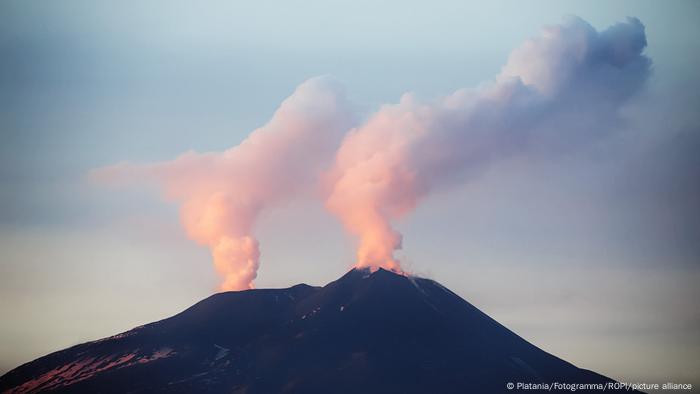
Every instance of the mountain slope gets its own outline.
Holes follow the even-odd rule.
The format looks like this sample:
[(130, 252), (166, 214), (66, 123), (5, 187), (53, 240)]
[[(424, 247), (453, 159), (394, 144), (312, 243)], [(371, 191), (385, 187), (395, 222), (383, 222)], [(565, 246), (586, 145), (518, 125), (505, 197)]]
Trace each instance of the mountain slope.
[(453, 293), (431, 280), (401, 276), (381, 269), (373, 273), (362, 270), (353, 270), (322, 288), (302, 285), (276, 290), (267, 289), (215, 294), (175, 316), (108, 338), (75, 346), (43, 357), (12, 370), (0, 378), (0, 392), (32, 392), (36, 391), (120, 393), (124, 392), (329, 393), (425, 393), (508, 392), (506, 382), (549, 383), (553, 382), (604, 383), (612, 381), (595, 373), (580, 369), (541, 350), (519, 337)]

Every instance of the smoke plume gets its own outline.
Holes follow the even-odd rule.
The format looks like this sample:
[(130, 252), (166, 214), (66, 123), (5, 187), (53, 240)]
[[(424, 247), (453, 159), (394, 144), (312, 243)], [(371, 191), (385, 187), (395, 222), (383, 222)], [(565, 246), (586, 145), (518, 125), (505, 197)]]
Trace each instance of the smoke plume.
[(259, 264), (260, 250), (253, 233), (256, 220), (261, 211), (285, 201), (304, 189), (313, 189), (320, 180), (327, 209), (340, 219), (347, 230), (359, 238), (356, 267), (382, 268), (403, 272), (395, 253), (402, 245), (402, 235), (394, 228), (395, 221), (413, 211), (420, 202), (434, 190), (467, 181), (498, 160), (533, 151), (560, 152), (578, 148), (610, 133), (621, 123), (620, 109), (643, 87), (650, 74), (651, 62), (643, 53), (646, 43), (644, 26), (634, 17), (600, 32), (581, 19), (573, 17), (561, 25), (546, 27), (541, 34), (514, 50), (495, 80), (473, 89), (461, 89), (448, 96), (423, 104), (410, 94), (405, 94), (398, 104), (385, 105), (355, 129), (350, 107), (339, 88), (324, 77), (306, 81), (284, 102), (268, 124), (254, 132), (239, 145), (219, 153), (187, 153), (172, 161), (147, 165), (121, 164), (96, 171), (100, 179), (147, 179), (161, 184), (167, 198), (181, 204), (181, 219), (189, 237), (211, 249), (216, 269), (224, 278), (222, 290), (250, 289)]
[(210, 153), (188, 152), (169, 162), (140, 165), (126, 163), (96, 170), (93, 174), (97, 179), (108, 182), (132, 182), (136, 180), (152, 181), (162, 186), (166, 199), (180, 203), (181, 222), (190, 238), (210, 248), (216, 269), (223, 278), (221, 290), (238, 290), (252, 288), (259, 265), (260, 251), (258, 241), (253, 234), (257, 217), (264, 210), (287, 200), (301, 191), (314, 187), (321, 170), (328, 166), (343, 135), (351, 126), (352, 116), (342, 91), (335, 82), (324, 76), (306, 81), (284, 102), (266, 125), (254, 131), (239, 145), (222, 152)]
[(326, 207), (340, 218), (347, 230), (359, 237), (357, 267), (383, 268), (402, 272), (394, 251), (401, 248), (402, 236), (393, 226), (394, 222), (412, 211), (432, 190), (467, 180), (498, 159), (524, 153), (531, 149), (558, 151), (573, 149), (611, 132), (620, 121), (619, 110), (644, 84), (650, 73), (651, 62), (642, 52), (646, 45), (644, 28), (639, 20), (632, 18), (599, 32), (580, 18), (570, 18), (564, 24), (545, 28), (540, 36), (527, 41), (513, 52), (494, 82), (472, 90), (463, 89), (431, 103), (420, 103), (410, 94), (404, 95), (398, 104), (383, 106), (361, 126), (349, 132), (337, 153), (334, 164), (325, 177)]

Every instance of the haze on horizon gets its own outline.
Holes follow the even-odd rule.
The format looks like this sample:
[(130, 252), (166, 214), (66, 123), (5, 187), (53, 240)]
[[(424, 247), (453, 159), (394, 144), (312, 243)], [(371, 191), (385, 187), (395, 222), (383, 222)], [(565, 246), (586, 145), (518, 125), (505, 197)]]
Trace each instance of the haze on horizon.
[[(68, 345), (106, 336), (173, 314), (211, 293), (220, 282), (208, 261), (223, 247), (209, 242), (209, 232), (181, 228), (177, 204), (161, 202), (156, 183), (117, 190), (90, 182), (88, 172), (120, 162), (165, 163), (186, 151), (219, 152), (238, 145), (253, 130), (266, 124), (282, 101), (293, 93), (296, 86), (318, 75), (331, 75), (343, 85), (347, 101), (315, 112), (311, 125), (335, 128), (337, 137), (313, 147), (330, 157), (307, 156), (304, 168), (285, 168), (285, 163), (303, 156), (303, 150), (274, 150), (283, 159), (267, 168), (277, 175), (282, 167), (291, 180), (324, 170), (350, 125), (371, 136), (378, 131), (372, 115), (388, 102), (406, 113), (430, 113), (445, 125), (456, 121), (443, 113), (452, 108), (461, 88), (489, 89), (485, 84), (509, 73), (509, 54), (547, 25), (561, 24), (563, 16), (576, 15), (598, 33), (633, 16), (643, 23), (647, 45), (642, 52), (654, 62), (638, 87), (633, 79), (608, 81), (630, 90), (614, 107), (596, 108), (589, 119), (568, 118), (569, 113), (519, 101), (512, 108), (548, 113), (558, 121), (532, 130), (594, 128), (601, 134), (580, 144), (576, 133), (527, 145), (527, 155), (496, 150), (499, 160), (490, 160), (466, 179), (450, 180), (448, 188), (430, 186), (430, 193), (415, 192), (416, 201), (398, 202), (387, 233), (391, 254), (369, 262), (399, 262), (408, 271), (437, 279), (537, 346), (578, 365), (624, 381), (697, 382), (700, 365), (699, 258), (700, 220), (700, 128), (698, 122), (699, 10), (697, 3), (585, 2), (495, 3), (489, 6), (451, 2), (429, 5), (369, 7), (340, 3), (230, 5), (218, 2), (199, 8), (164, 3), (104, 5), (75, 1), (61, 4), (5, 2), (0, 13), (3, 57), (0, 61), (2, 153), (0, 232), (0, 310), (5, 322), (0, 329), (0, 372)], [(301, 282), (321, 285), (335, 279), (364, 257), (336, 220), (315, 197), (319, 192), (314, 181), (274, 183), (284, 198), (263, 198), (251, 224), (230, 231), (242, 244), (225, 243), (223, 255), (244, 249), (261, 261), (255, 287), (286, 287)], [(346, 198), (337, 199), (337, 186), (324, 204), (364, 241)], [(442, 162), (418, 163), (410, 156), (391, 159), (426, 171), (432, 185), (436, 174), (457, 172)], [(231, 187), (266, 190), (270, 184), (242, 178)], [(531, 73), (530, 83), (546, 92), (557, 87)], [(282, 113), (278, 128), (296, 118), (294, 100), (290, 111)], [(192, 184), (170, 190), (189, 199)], [(397, 252), (394, 231), (403, 235), (403, 249)], [(576, 93), (589, 87), (589, 79), (572, 87)], [(251, 276), (227, 288), (245, 288)], [(261, 162), (234, 159), (259, 169)], [(343, 139), (351, 158), (355, 149)], [(344, 160), (334, 166), (345, 173)]]

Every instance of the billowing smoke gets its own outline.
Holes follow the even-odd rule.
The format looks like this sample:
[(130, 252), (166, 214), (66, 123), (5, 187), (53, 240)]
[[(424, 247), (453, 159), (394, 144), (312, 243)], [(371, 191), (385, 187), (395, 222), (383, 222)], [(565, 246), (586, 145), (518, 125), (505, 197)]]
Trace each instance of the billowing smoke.
[(182, 223), (192, 239), (211, 248), (215, 266), (224, 279), (222, 290), (251, 288), (259, 263), (259, 245), (253, 234), (256, 220), (262, 210), (285, 201), (303, 190), (314, 189), (320, 179), (327, 209), (339, 217), (347, 230), (359, 238), (356, 266), (403, 271), (394, 253), (401, 248), (402, 236), (394, 227), (395, 221), (410, 213), (431, 191), (470, 180), (496, 161), (533, 151), (558, 152), (571, 150), (612, 132), (621, 123), (620, 108), (642, 88), (650, 73), (651, 62), (643, 53), (646, 43), (643, 24), (632, 18), (599, 32), (580, 18), (570, 18), (564, 24), (545, 28), (542, 34), (514, 50), (496, 80), (474, 89), (461, 89), (446, 97), (423, 104), (407, 93), (397, 104), (383, 106), (360, 126), (353, 129), (353, 117), (340, 89), (324, 77), (306, 81), (281, 106), (270, 122), (237, 146), (220, 153), (187, 153), (172, 161), (147, 165), (122, 164), (96, 171), (100, 179), (147, 179), (161, 184), (168, 199), (180, 202)]
[(261, 211), (287, 200), (299, 192), (315, 187), (320, 172), (332, 162), (333, 155), (346, 131), (353, 125), (351, 111), (342, 91), (333, 81), (325, 76), (306, 81), (284, 102), (266, 125), (254, 131), (239, 145), (222, 152), (210, 153), (188, 152), (172, 161), (145, 165), (121, 164), (96, 170), (93, 175), (100, 180), (110, 182), (144, 180), (157, 182), (163, 188), (166, 198), (181, 204), (181, 221), (190, 238), (210, 248), (216, 269), (223, 278), (221, 290), (237, 290), (251, 288), (258, 271), (260, 253), (258, 240), (253, 235), (256, 220)]
[(494, 82), (472, 90), (461, 90), (434, 102), (420, 103), (410, 94), (404, 95), (398, 104), (384, 106), (363, 125), (349, 132), (336, 155), (335, 163), (324, 179), (327, 196), (326, 207), (341, 219), (347, 229), (358, 236), (357, 266), (402, 271), (394, 252), (401, 247), (402, 237), (392, 224), (415, 208), (432, 190), (467, 180), (498, 159), (537, 150), (558, 151), (573, 149), (611, 132), (620, 123), (619, 110), (644, 84), (650, 73), (651, 62), (642, 52), (646, 45), (644, 26), (633, 17), (600, 33), (580, 18), (571, 18), (562, 25), (545, 28), (540, 36), (530, 40), (514, 51)]

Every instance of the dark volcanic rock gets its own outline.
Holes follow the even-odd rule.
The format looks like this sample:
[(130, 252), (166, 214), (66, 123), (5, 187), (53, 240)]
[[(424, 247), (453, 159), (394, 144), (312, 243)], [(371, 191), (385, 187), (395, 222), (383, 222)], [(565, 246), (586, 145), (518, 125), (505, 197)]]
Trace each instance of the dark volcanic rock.
[(556, 382), (605, 384), (613, 380), (576, 367), (537, 348), (504, 327), (455, 294), (431, 280), (402, 276), (383, 270), (374, 271), (352, 270), (338, 280), (320, 288), (301, 284), (287, 289), (265, 289), (215, 294), (175, 316), (108, 338), (75, 346), (43, 357), (14, 369), (0, 378), (0, 392), (33, 392), (40, 391), (102, 393), (180, 392), (247, 393), (476, 393), (512, 392), (505, 387), (508, 382), (549, 383)]

